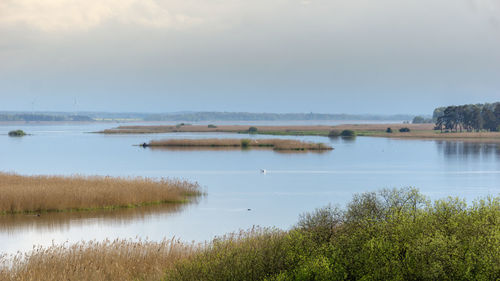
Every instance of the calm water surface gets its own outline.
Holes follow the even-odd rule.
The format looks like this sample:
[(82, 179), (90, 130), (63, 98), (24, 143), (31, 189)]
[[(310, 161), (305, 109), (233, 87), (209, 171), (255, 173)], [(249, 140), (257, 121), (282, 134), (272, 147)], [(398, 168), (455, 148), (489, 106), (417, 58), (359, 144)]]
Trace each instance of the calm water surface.
[[(330, 143), (336, 150), (324, 153), (301, 153), (295, 154), (277, 153), (269, 150), (193, 151), (151, 150), (131, 145), (163, 138), (201, 138), (216, 137), (244, 138), (249, 136), (236, 134), (200, 134), (192, 133), (145, 135), (103, 135), (86, 133), (112, 127), (109, 123), (84, 125), (24, 126), (0, 126), (0, 171), (24, 174), (92, 175), (174, 177), (199, 182), (208, 195), (189, 205), (142, 208), (112, 212), (96, 212), (46, 215), (42, 218), (22, 215), (0, 217), (0, 252), (11, 253), (30, 250), (35, 245), (46, 245), (105, 238), (148, 238), (154, 240), (176, 237), (186, 241), (203, 241), (226, 233), (249, 228), (255, 225), (288, 228), (294, 224), (300, 214), (331, 203), (343, 206), (356, 193), (391, 187), (415, 186), (431, 198), (436, 199), (450, 195), (462, 197), (470, 201), (477, 197), (500, 193), (500, 144), (417, 140), (401, 140), (360, 137), (354, 140), (332, 139), (321, 137), (283, 137), (310, 141)], [(34, 135), (19, 138), (7, 137), (7, 132), (18, 127)], [(261, 174), (259, 169), (266, 169), (268, 174)], [(269, 136), (250, 136), (257, 138), (269, 138)]]

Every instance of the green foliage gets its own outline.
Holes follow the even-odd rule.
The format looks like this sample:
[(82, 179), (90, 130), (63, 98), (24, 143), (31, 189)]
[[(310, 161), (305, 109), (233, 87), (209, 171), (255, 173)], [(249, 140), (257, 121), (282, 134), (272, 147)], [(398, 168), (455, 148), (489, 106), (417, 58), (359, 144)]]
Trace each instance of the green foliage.
[(255, 133), (259, 130), (255, 127), (250, 127), (248, 130), (249, 133)]
[(417, 116), (413, 118), (412, 123), (415, 124), (416, 124), (433, 123), (433, 119), (429, 118), (425, 118), (421, 116)]
[(8, 134), (9, 136), (14, 137), (19, 137), (24, 136), (27, 134), (22, 130), (13, 130), (15, 131), (10, 131)]
[(242, 138), (241, 143), (242, 148), (248, 148), (250, 146), (251, 140), (247, 139), (243, 139)]
[(475, 202), (469, 208), (463, 200), (452, 198), (430, 202), (414, 188), (389, 189), (355, 195), (345, 211), (330, 206), (302, 215), (296, 227), (287, 232), (272, 230), (260, 230), (216, 240), (195, 256), (177, 263), (174, 269), (167, 272), (167, 280), (375, 280), (497, 280), (500, 274), (500, 198), (489, 197)]
[(496, 131), (500, 123), (500, 103), (495, 103), (491, 104), (484, 104), (453, 106), (439, 108), (434, 111), (434, 116), (436, 123), (436, 128), (442, 131), (445, 130), (450, 130), (461, 131), (465, 130), (469, 132), (483, 130)]
[(343, 130), (340, 135), (343, 137), (355, 137), (356, 135), (355, 131), (351, 130)]
[(331, 130), (330, 132), (329, 130), (328, 137), (339, 137), (341, 134), (342, 133), (338, 130)]
[(386, 133), (393, 133), (393, 131), (389, 126), (386, 130)]
[(410, 132), (410, 129), (407, 127), (402, 127), (404, 128), (400, 128), (399, 131), (400, 132)]
[(212, 124), (210, 124), (209, 123), (208, 128), (217, 128), (217, 126)]

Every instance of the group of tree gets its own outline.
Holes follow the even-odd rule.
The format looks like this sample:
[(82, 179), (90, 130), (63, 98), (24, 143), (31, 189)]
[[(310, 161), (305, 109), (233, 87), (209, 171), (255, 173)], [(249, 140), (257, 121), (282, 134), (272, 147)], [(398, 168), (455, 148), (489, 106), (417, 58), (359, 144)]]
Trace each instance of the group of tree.
[(459, 131), (465, 131), (469, 132), (485, 130), (488, 131), (500, 131), (500, 102), (491, 104), (472, 104), (456, 106), (441, 107), (434, 110), (433, 117), (436, 123), (436, 129), (442, 130)]
[(8, 122), (9, 121), (15, 121), (38, 122), (42, 121), (47, 122), (73, 121), (86, 122), (94, 121), (95, 120), (87, 116), (81, 115), (61, 115), (53, 114), (55, 115), (49, 114), (28, 114), (24, 113), (18, 114), (9, 114), (0, 114), (0, 121)]
[(431, 118), (426, 118), (421, 116), (417, 116), (413, 118), (412, 123), (414, 124), (418, 124), (433, 123), (433, 119)]

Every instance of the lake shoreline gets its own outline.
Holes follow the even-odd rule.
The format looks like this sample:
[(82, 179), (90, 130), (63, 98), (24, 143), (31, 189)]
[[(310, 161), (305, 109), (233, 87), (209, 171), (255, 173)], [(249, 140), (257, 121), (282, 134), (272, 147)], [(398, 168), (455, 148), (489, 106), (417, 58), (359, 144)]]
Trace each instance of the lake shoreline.
[[(455, 140), (483, 140), (491, 142), (500, 142), (500, 132), (441, 132), (433, 129), (435, 124), (346, 124), (333, 126), (319, 125), (261, 126), (231, 125), (212, 126), (198, 125), (166, 125), (150, 126), (146, 125), (138, 126), (122, 126), (97, 132), (101, 134), (149, 134), (172, 133), (232, 133), (262, 135), (289, 136), (324, 136), (328, 137), (334, 131), (351, 130), (355, 132), (357, 136), (392, 138), (403, 139)], [(408, 128), (410, 132), (398, 132), (404, 128)], [(252, 127), (257, 129), (250, 132), (248, 129)], [(385, 132), (391, 127), (392, 133)]]

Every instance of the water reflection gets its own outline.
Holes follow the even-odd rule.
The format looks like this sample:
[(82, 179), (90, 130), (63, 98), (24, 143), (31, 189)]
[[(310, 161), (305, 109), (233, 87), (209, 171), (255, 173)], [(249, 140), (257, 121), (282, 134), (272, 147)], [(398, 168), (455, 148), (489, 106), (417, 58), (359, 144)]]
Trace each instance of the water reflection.
[(235, 151), (248, 152), (253, 150), (260, 151), (271, 151), (277, 153), (285, 154), (308, 153), (327, 153), (332, 150), (284, 150), (274, 149), (271, 147), (256, 147), (258, 146), (248, 148), (234, 147), (212, 147), (208, 146), (188, 147), (177, 147), (155, 146), (149, 146), (144, 149), (150, 149), (154, 151), (189, 151), (193, 152), (198, 151)]
[(128, 223), (139, 220), (145, 221), (156, 216), (167, 216), (181, 212), (186, 208), (186, 204), (161, 204), (163, 205), (142, 206), (144, 207), (109, 210), (102, 210), (75, 212), (43, 213), (39, 216), (32, 214), (0, 215), (0, 233), (5, 233), (12, 234), (16, 232), (29, 230), (46, 231), (63, 230), (71, 227), (87, 225), (93, 223), (119, 226), (128, 224)]
[(485, 143), (477, 142), (455, 141), (435, 141), (439, 152), (443, 153), (445, 157), (452, 158), (480, 158), (491, 157), (495, 155), (500, 158), (500, 143)]

